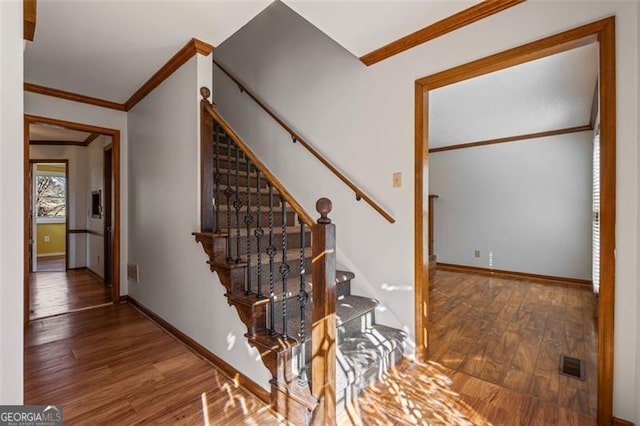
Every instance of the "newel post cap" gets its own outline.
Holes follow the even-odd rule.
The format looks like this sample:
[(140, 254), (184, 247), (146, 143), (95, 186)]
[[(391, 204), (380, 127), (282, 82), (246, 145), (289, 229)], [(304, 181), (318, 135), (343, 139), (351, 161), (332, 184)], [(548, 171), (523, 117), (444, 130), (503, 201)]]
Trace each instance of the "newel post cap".
[(317, 223), (322, 224), (331, 224), (331, 219), (327, 216), (332, 210), (332, 201), (324, 197), (317, 200), (316, 205), (316, 209), (318, 213), (322, 216), (317, 220)]
[(203, 99), (203, 101), (208, 101), (209, 96), (210, 98), (211, 93), (210, 89), (205, 86), (204, 86), (200, 88), (200, 93)]

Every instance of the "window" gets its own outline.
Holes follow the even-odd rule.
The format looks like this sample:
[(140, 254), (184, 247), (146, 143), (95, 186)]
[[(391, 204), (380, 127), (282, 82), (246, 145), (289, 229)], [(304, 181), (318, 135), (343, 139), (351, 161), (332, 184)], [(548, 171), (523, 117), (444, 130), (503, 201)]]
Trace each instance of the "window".
[(40, 175), (36, 175), (36, 214), (38, 219), (64, 220), (66, 216), (66, 178), (62, 176), (46, 174)]

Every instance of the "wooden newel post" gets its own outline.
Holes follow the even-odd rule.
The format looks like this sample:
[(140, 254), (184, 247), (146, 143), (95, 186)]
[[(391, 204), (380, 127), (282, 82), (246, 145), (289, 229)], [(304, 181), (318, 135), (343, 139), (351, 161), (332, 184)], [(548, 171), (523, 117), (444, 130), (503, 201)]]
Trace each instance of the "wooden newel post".
[(210, 90), (206, 87), (200, 87), (200, 93), (202, 97), (200, 104), (200, 116), (201, 120), (200, 129), (201, 195), (201, 232), (211, 232), (213, 228), (214, 187), (213, 186), (213, 120), (212, 116), (208, 113), (207, 108), (211, 108), (211, 104), (208, 99), (211, 94)]
[(316, 204), (316, 210), (322, 215), (312, 227), (312, 256), (313, 308), (312, 318), (313, 322), (312, 337), (312, 394), (320, 402), (313, 416), (312, 424), (331, 425), (336, 424), (336, 286), (335, 282), (336, 270), (336, 258), (335, 253), (336, 239), (335, 226), (328, 217), (332, 209), (332, 202), (326, 198), (320, 198)]

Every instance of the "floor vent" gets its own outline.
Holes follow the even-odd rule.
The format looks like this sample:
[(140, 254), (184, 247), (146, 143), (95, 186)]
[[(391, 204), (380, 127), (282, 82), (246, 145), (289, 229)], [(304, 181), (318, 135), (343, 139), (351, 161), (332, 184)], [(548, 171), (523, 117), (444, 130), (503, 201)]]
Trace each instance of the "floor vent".
[(560, 373), (564, 375), (582, 380), (585, 380), (584, 373), (584, 361), (580, 359), (575, 358), (564, 355), (561, 355), (560, 360)]

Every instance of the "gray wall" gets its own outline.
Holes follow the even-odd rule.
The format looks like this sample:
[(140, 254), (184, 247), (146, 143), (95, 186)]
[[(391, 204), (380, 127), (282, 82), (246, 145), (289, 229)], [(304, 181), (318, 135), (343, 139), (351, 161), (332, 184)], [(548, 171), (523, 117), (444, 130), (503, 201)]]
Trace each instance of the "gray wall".
[[(430, 155), (429, 179), (430, 193), (440, 195), (435, 201), (434, 249), (438, 262), (484, 267), (491, 267), (488, 253), (492, 252), (492, 267), (495, 269), (591, 280), (591, 176), (593, 131), (457, 150), (437, 152)], [(480, 258), (474, 257), (474, 250), (480, 250)]]

